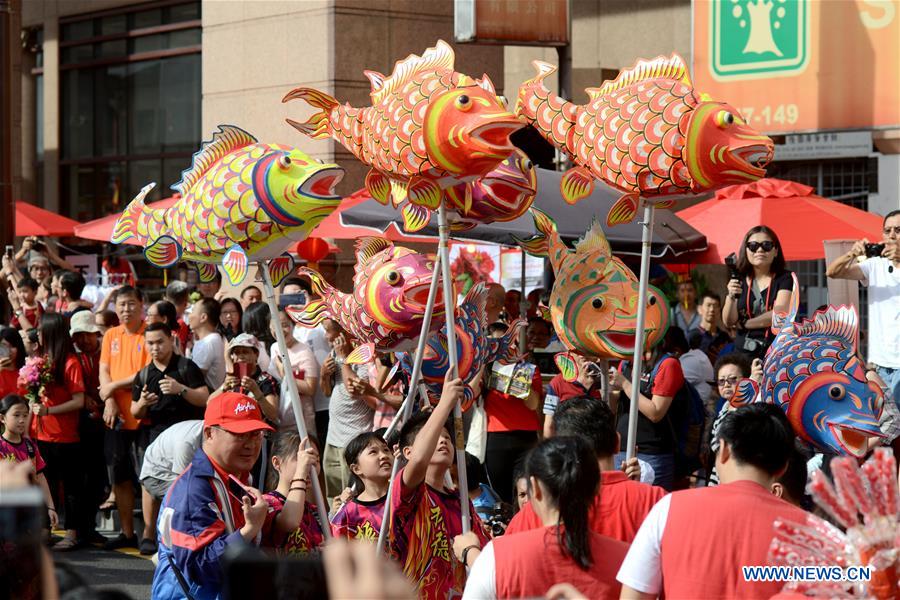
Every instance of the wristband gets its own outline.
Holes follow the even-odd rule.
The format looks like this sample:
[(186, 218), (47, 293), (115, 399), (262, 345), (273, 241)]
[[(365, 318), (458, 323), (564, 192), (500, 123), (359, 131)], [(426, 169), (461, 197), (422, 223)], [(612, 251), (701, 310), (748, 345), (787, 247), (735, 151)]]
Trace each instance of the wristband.
[(467, 569), (469, 567), (467, 559), (468, 558), (468, 554), (472, 549), (481, 550), (480, 546), (474, 544), (469, 546), (468, 546), (463, 550), (462, 555), (462, 562)]
[(305, 487), (295, 486), (297, 487), (293, 487), (289, 488), (289, 492), (294, 491), (301, 491), (305, 493), (307, 490), (307, 488)]

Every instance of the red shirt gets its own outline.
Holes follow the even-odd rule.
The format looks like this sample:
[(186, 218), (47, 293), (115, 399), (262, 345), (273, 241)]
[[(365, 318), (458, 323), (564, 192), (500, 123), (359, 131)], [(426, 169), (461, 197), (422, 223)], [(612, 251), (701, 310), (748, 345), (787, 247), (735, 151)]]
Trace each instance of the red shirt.
[(186, 354), (186, 350), (192, 337), (192, 333), (189, 326), (185, 322), (183, 318), (178, 318), (178, 329), (174, 332), (181, 344), (182, 351)]
[[(44, 311), (39, 303), (35, 308), (25, 308), (23, 312), (25, 317), (33, 328), (40, 326), (40, 321)], [(10, 326), (17, 329), (22, 329), (22, 326), (17, 315), (13, 317), (10, 322)]]
[(546, 527), (512, 535), (507, 534), (493, 540), (495, 563), (495, 585), (497, 598), (543, 598), (549, 588), (560, 582), (570, 583), (586, 597), (594, 599), (619, 597), (621, 585), (616, 579), (616, 574), (628, 550), (628, 544), (591, 532), (590, 537), (592, 565), (587, 571), (583, 570), (561, 550), (555, 527)]
[[(32, 418), (31, 427), (31, 437), (44, 442), (65, 443), (74, 443), (79, 441), (79, 410), (75, 410), (60, 414), (49, 414)], [(84, 393), (85, 389), (81, 366), (76, 356), (72, 354), (67, 357), (64, 370), (64, 381), (52, 383), (45, 387), (44, 403), (48, 408), (61, 405), (71, 400), (76, 393)]]
[[(589, 514), (589, 524), (592, 531), (598, 534), (627, 543), (631, 543), (647, 514), (656, 502), (666, 494), (664, 489), (628, 479), (622, 471), (602, 471), (600, 488)], [(543, 527), (542, 523), (533, 510), (530, 503), (526, 503), (511, 521), (506, 531), (507, 535)]]
[(14, 370), (0, 370), (0, 398), (4, 397), (9, 394), (17, 393), (19, 392), (18, 381), (18, 371)]
[(600, 389), (595, 387), (588, 391), (579, 381), (566, 381), (562, 374), (556, 374), (549, 383), (548, 386), (558, 399), (559, 403), (575, 398), (586, 396), (597, 399), (602, 399), (602, 394)]
[[(487, 432), (536, 431), (540, 430), (540, 424), (536, 413), (525, 405), (524, 400), (490, 388), (485, 395), (485, 409), (488, 419)], [(532, 379), (532, 390), (537, 390), (539, 396), (543, 396), (542, 382), (540, 370), (536, 366)]]
[(765, 565), (771, 563), (767, 558), (773, 535), (773, 522), (779, 518), (805, 524), (806, 513), (772, 494), (759, 484), (749, 481), (738, 481), (717, 486), (680, 491), (672, 494), (660, 547), (661, 567), (664, 595), (669, 598), (771, 598), (784, 586), (784, 582), (745, 582), (742, 576), (741, 566)]

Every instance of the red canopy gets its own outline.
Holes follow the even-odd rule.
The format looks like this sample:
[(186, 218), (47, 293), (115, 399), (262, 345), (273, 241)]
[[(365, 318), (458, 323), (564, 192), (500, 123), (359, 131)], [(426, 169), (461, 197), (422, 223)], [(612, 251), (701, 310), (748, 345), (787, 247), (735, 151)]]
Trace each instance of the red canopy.
[(383, 237), (395, 242), (410, 243), (437, 243), (438, 238), (425, 235), (409, 235), (402, 232), (395, 221), (383, 232), (379, 229), (348, 225), (344, 225), (341, 221), (341, 212), (366, 202), (376, 202), (364, 187), (344, 199), (338, 210), (327, 217), (313, 230), (311, 236), (335, 239), (354, 239), (367, 236)]
[[(74, 230), (75, 236), (85, 239), (109, 242), (116, 222), (121, 214), (114, 214), (81, 224), (77, 224)], [(180, 200), (180, 196), (176, 195), (146, 205), (151, 209), (165, 209), (171, 207), (176, 201)], [(132, 237), (123, 243), (134, 245), (143, 245), (136, 238)]]
[(721, 264), (726, 256), (737, 251), (747, 230), (756, 225), (766, 225), (776, 232), (787, 261), (824, 259), (824, 240), (868, 238), (871, 242), (882, 239), (882, 216), (815, 195), (811, 187), (794, 182), (768, 178), (752, 183), (726, 187), (717, 191), (714, 198), (677, 212), (678, 216), (707, 237), (708, 249), (696, 256), (684, 255), (685, 261), (694, 264)]
[(75, 227), (79, 225), (79, 222), (25, 202), (21, 201), (15, 201), (15, 236), (19, 237), (32, 236), (72, 236)]

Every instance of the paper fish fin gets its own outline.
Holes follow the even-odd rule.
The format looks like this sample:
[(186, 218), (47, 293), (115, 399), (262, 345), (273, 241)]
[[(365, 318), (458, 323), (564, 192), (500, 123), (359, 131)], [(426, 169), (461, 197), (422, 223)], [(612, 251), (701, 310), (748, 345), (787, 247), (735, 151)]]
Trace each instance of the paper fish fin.
[(531, 62), (537, 72), (534, 78), (531, 79), (530, 82), (537, 83), (541, 83), (548, 76), (558, 70), (557, 66), (551, 64), (540, 60), (535, 60)]
[(638, 82), (655, 79), (675, 79), (693, 88), (686, 62), (679, 55), (674, 53), (669, 57), (659, 56), (651, 60), (639, 60), (632, 68), (621, 71), (615, 80), (604, 82), (600, 88), (589, 88), (587, 91), (592, 100), (608, 94)]
[(110, 240), (113, 244), (119, 244), (127, 240), (132, 237), (137, 237), (141, 217), (147, 213), (153, 212), (147, 209), (144, 201), (146, 197), (155, 187), (155, 183), (146, 184), (129, 204), (117, 220), (114, 227)]
[(759, 393), (759, 386), (756, 381), (746, 378), (739, 382), (732, 397), (728, 401), (734, 407), (738, 407), (753, 403)]
[(637, 213), (640, 201), (638, 193), (628, 193), (620, 197), (610, 209), (607, 215), (606, 223), (608, 227), (624, 224), (632, 221)]
[(454, 70), (454, 53), (451, 47), (442, 40), (438, 40), (435, 47), (429, 48), (420, 56), (412, 54), (402, 60), (397, 62), (391, 75), (383, 81), (381, 88), (377, 91), (373, 90), (371, 96), (374, 105), (379, 103), (383, 98), (402, 86), (421, 72), (436, 70)]
[(474, 313), (479, 320), (483, 331), (488, 327), (485, 305), (487, 301), (488, 293), (487, 287), (482, 283), (477, 283), (470, 288), (457, 308), (460, 309), (467, 305)]
[(406, 233), (415, 233), (425, 228), (428, 224), (431, 218), (432, 212), (428, 208), (414, 204), (410, 202), (406, 202), (401, 210), (401, 215), (403, 219), (403, 228)]
[(570, 351), (566, 352), (558, 353), (554, 356), (554, 361), (564, 379), (568, 382), (576, 380), (579, 374), (577, 365)]
[(502, 364), (509, 364), (517, 362), (523, 358), (519, 351), (519, 338), (522, 330), (526, 328), (528, 322), (524, 319), (518, 318), (512, 322), (502, 338), (501, 351), (494, 359), (498, 361)]
[(594, 219), (589, 230), (584, 235), (575, 245), (575, 250), (576, 254), (587, 253), (598, 253), (603, 256), (608, 257), (612, 256), (611, 248), (599, 222)]
[(477, 224), (467, 221), (451, 221), (450, 227), (452, 232), (463, 232), (472, 230)]
[(412, 178), (407, 188), (408, 198), (412, 203), (435, 211), (440, 205), (442, 194), (441, 188), (435, 181), (423, 178)]
[(383, 87), (386, 76), (379, 72), (375, 71), (368, 70), (364, 70), (363, 73), (369, 80), (371, 84), (371, 90), (370, 95), (373, 95), (377, 92)]
[(408, 183), (390, 179), (391, 191), (391, 202), (396, 209), (399, 205), (408, 199)]
[(591, 194), (594, 189), (594, 177), (586, 167), (575, 167), (565, 172), (560, 182), (560, 191), (567, 204), (573, 205)]
[(660, 201), (654, 201), (653, 204), (655, 208), (660, 209), (664, 209), (662, 210), (673, 208), (676, 204), (676, 200), (662, 200)]
[(464, 383), (463, 393), (463, 397), (460, 403), (460, 407), (462, 412), (466, 412), (474, 403), (476, 398), (475, 397), (474, 391), (468, 383)]
[(811, 319), (805, 320), (795, 329), (797, 336), (822, 335), (836, 338), (855, 349), (857, 343), (858, 329), (858, 316), (854, 306), (844, 306), (838, 307), (828, 306), (826, 310), (815, 313)]
[(273, 286), (278, 287), (284, 279), (288, 277), (295, 266), (295, 260), (289, 253), (285, 253), (269, 261), (268, 267), (271, 280)]
[(558, 240), (555, 223), (550, 216), (533, 206), (530, 210), (538, 233), (527, 239), (521, 239), (513, 236), (517, 244), (526, 252), (532, 255), (540, 257), (546, 257), (550, 255), (550, 244)]
[(226, 277), (231, 285), (238, 285), (243, 282), (249, 270), (249, 259), (244, 249), (239, 245), (235, 244), (228, 249), (223, 256), (222, 261), (222, 267)]
[(784, 328), (789, 326), (795, 322), (799, 309), (800, 294), (799, 293), (799, 283), (796, 274), (792, 273), (792, 283), (793, 287), (791, 292), (790, 301), (787, 313), (781, 312), (773, 312), (771, 331), (776, 335), (781, 332)]
[(202, 283), (208, 283), (213, 281), (218, 273), (218, 269), (216, 265), (211, 263), (196, 263), (196, 265), (199, 281)]
[(191, 166), (182, 172), (181, 180), (170, 187), (184, 197), (195, 183), (200, 180), (213, 164), (227, 154), (237, 149), (257, 142), (256, 138), (244, 130), (233, 125), (221, 124), (212, 135), (211, 139), (203, 143), (200, 148), (193, 156)]
[(305, 276), (309, 278), (311, 283), (313, 293), (319, 296), (335, 293), (336, 291), (324, 278), (321, 274), (314, 270), (307, 267), (301, 267), (297, 269), (297, 274), (301, 276)]
[(373, 361), (376, 355), (374, 344), (370, 343), (361, 345), (354, 349), (345, 359), (345, 363), (350, 365), (367, 364)]
[(302, 307), (295, 305), (289, 305), (285, 307), (285, 311), (292, 320), (299, 325), (306, 328), (314, 328), (330, 316), (326, 304), (321, 300), (312, 300)]
[(476, 79), (476, 84), (483, 89), (493, 95), (496, 95), (496, 90), (494, 85), (492, 81), (489, 76), (485, 73), (483, 74), (481, 79)]
[(366, 266), (376, 254), (388, 249), (393, 248), (394, 244), (390, 241), (384, 238), (374, 237), (364, 237), (357, 239), (354, 248), (356, 261), (355, 272), (358, 273), (364, 270)]
[(389, 203), (391, 195), (391, 185), (389, 179), (382, 173), (373, 168), (369, 170), (365, 178), (365, 186), (373, 198), (381, 204), (386, 205)]
[(538, 304), (537, 311), (541, 317), (548, 322), (552, 322), (552, 318), (550, 308), (543, 304)]
[(332, 133), (331, 112), (340, 105), (337, 100), (329, 95), (315, 89), (302, 87), (293, 90), (284, 96), (282, 103), (299, 99), (320, 110), (314, 114), (306, 121), (301, 123), (290, 119), (285, 119), (289, 124), (302, 133), (314, 139), (321, 139), (329, 137)]
[(152, 241), (145, 247), (144, 252), (145, 259), (156, 267), (165, 268), (172, 266), (181, 259), (182, 251), (181, 245), (171, 236), (165, 235)]

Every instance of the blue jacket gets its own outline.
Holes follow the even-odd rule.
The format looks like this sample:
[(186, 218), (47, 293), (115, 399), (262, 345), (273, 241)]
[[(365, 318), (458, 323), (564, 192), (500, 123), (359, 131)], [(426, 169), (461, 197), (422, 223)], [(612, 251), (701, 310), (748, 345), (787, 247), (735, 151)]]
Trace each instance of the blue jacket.
[(214, 469), (202, 448), (196, 451), (192, 462), (172, 485), (163, 501), (158, 518), (158, 564), (154, 574), (151, 596), (154, 600), (184, 599), (185, 595), (171, 566), (169, 556), (173, 559), (188, 585), (192, 596), (196, 600), (218, 599), (222, 584), (222, 572), (219, 562), (228, 545), (245, 543), (238, 530), (243, 522), (243, 514), (233, 515), (226, 485)]

